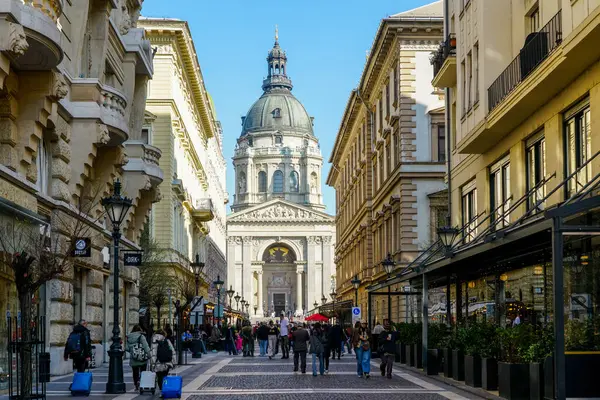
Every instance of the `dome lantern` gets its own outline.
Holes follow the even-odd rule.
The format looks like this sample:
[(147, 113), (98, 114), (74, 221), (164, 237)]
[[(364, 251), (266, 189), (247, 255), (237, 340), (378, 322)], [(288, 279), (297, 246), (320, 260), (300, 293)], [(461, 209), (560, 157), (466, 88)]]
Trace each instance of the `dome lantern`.
[(262, 88), (266, 93), (276, 89), (291, 90), (293, 86), (287, 74), (287, 56), (284, 50), (281, 49), (278, 40), (279, 38), (277, 25), (275, 31), (275, 41), (272, 49), (269, 51), (267, 59), (268, 67), (268, 73), (267, 77), (263, 82)]

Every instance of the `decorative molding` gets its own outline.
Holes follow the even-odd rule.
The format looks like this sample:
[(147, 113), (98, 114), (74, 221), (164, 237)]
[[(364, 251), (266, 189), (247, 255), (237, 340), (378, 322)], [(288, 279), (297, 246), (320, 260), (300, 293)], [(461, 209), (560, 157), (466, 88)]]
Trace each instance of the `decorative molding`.
[(332, 222), (332, 219), (312, 211), (301, 208), (279, 203), (280, 204), (273, 204), (260, 209), (242, 212), (229, 218), (229, 222), (240, 222), (244, 221), (255, 222), (276, 222), (280, 221), (291, 222)]

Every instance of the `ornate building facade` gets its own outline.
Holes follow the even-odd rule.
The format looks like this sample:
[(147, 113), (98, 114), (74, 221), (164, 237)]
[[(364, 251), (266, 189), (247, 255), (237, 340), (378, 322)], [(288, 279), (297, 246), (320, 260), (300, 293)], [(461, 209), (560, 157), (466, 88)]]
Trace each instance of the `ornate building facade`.
[(445, 166), (445, 128), (443, 92), (431, 86), (430, 53), (436, 49), (442, 37), (443, 23), (442, 1), (438, 1), (416, 9), (390, 16), (381, 22), (357, 88), (350, 95), (330, 159), (333, 165), (326, 183), (336, 189), (337, 235), (336, 257), (338, 292), (344, 300), (354, 300), (355, 293), (351, 281), (356, 276), (362, 281), (357, 296), (365, 318), (369, 307), (372, 318), (380, 321), (387, 316), (390, 299), (393, 320), (404, 319), (408, 314), (404, 296), (377, 297), (368, 305), (366, 287), (387, 279), (382, 263), (389, 253), (399, 269), (405, 267), (434, 241), (436, 225), (445, 223), (447, 208), (444, 178)]
[[(222, 152), (222, 131), (210, 96), (206, 89), (189, 27), (186, 21), (170, 19), (141, 18), (140, 23), (156, 52), (154, 57), (155, 75), (149, 90), (146, 108), (154, 117), (154, 126), (147, 129), (148, 142), (162, 149), (163, 153), (160, 163), (165, 175), (165, 181), (159, 186), (164, 197), (155, 206), (151, 216), (152, 235), (169, 254), (164, 262), (192, 281), (194, 277), (190, 264), (198, 253), (201, 262), (205, 263), (200, 294), (210, 301), (216, 302), (216, 291), (211, 289), (211, 283), (220, 275), (223, 279), (226, 274), (226, 215), (225, 206), (228, 197), (225, 188), (225, 162)], [(182, 290), (174, 287), (173, 292)]]
[(313, 131), (313, 120), (292, 93), (292, 83), (287, 73), (287, 55), (281, 48), (276, 34), (275, 43), (268, 56), (268, 75), (262, 84), (263, 94), (251, 107), (246, 116), (242, 118), (242, 133), (238, 140), (233, 159), (236, 179), (236, 191), (231, 213), (227, 219), (228, 244), (227, 251), (227, 284), (249, 303), (249, 312), (256, 317), (283, 312), (300, 315), (313, 308), (313, 302), (319, 302), (331, 292), (335, 271), (333, 252), (335, 229), (333, 217), (325, 213), (321, 193), (322, 161), (318, 140)]
[[(160, 196), (156, 186), (164, 179), (157, 162), (161, 156), (160, 150), (140, 145), (147, 83), (153, 74), (151, 47), (137, 23), (142, 4), (141, 0), (103, 0), (74, 2), (58, 0), (1, 0), (0, 5), (0, 193), (0, 224), (4, 227), (14, 219), (53, 232), (44, 251), (65, 239), (74, 239), (64, 226), (85, 226), (86, 238), (91, 242), (91, 256), (70, 259), (68, 269), (43, 285), (34, 295), (34, 314), (46, 317), (46, 350), (51, 356), (51, 374), (72, 372), (72, 364), (63, 360), (64, 344), (73, 325), (80, 319), (87, 319), (95, 347), (96, 363), (107, 362), (113, 319), (111, 227), (100, 204), (100, 198), (110, 195), (115, 179), (121, 179), (124, 194), (133, 199), (133, 205), (122, 225), (121, 249), (139, 249), (137, 242), (152, 205)], [(138, 295), (139, 273), (137, 267), (121, 266), (120, 326), (122, 332), (138, 322)], [(0, 308), (8, 317), (20, 314), (13, 272), (4, 261), (0, 276)], [(0, 320), (0, 367), (4, 372), (11, 368), (6, 351), (6, 317)]]

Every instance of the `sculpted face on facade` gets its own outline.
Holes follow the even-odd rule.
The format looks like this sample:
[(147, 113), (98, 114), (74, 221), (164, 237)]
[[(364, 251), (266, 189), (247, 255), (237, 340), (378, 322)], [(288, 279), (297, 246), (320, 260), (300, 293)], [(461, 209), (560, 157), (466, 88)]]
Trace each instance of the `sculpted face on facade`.
[(246, 116), (242, 118), (242, 133), (238, 139), (233, 159), (236, 176), (236, 191), (231, 208), (234, 212), (227, 217), (228, 247), (227, 283), (250, 303), (250, 310), (256, 309), (255, 318), (286, 312), (292, 315), (302, 315), (312, 308), (312, 304), (330, 293), (331, 280), (336, 271), (333, 261), (333, 242), (335, 237), (334, 218), (324, 212), (320, 183), (322, 159), (318, 141), (313, 130), (313, 121), (303, 106), (291, 93), (292, 83), (287, 74), (287, 57), (277, 39), (267, 59), (268, 76), (262, 83), (263, 94), (250, 108)]

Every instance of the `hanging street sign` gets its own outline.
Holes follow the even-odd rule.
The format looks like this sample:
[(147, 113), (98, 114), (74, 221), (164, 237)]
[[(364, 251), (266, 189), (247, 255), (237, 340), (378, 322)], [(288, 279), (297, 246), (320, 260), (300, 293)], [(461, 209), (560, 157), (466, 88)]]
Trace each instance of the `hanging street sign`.
[(356, 322), (361, 320), (361, 307), (352, 307), (352, 324), (353, 326)]
[(142, 253), (140, 252), (127, 252), (125, 253), (124, 254), (124, 265), (127, 266), (136, 266), (138, 267), (142, 265)]
[(72, 256), (75, 257), (90, 257), (91, 255), (91, 242), (90, 238), (76, 238), (74, 247), (72, 251)]

